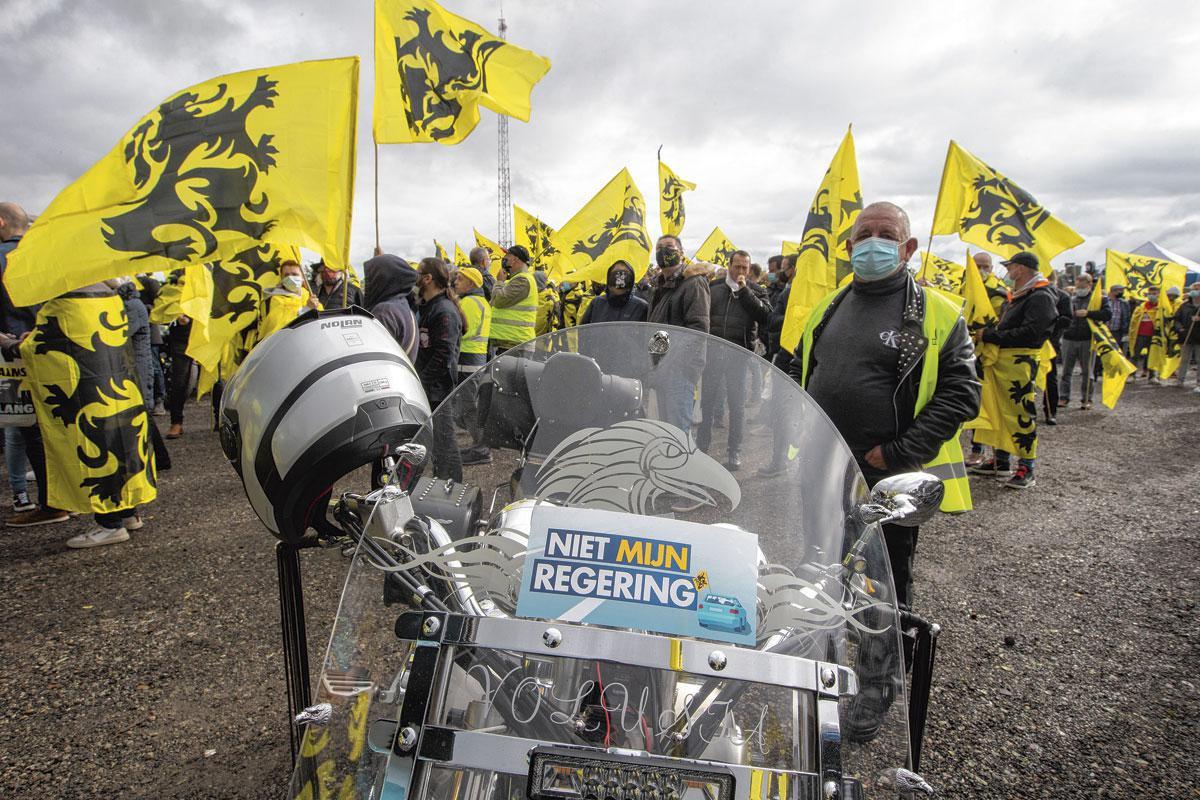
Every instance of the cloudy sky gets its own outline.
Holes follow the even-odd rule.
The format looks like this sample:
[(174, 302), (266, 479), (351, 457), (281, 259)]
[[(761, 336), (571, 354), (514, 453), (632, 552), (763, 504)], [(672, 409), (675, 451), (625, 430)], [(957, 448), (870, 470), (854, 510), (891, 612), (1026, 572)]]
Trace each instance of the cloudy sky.
[[(1200, 3), (1091, 0), (1040, 2), (915, 2), (819, 0), (764, 2), (680, 0), (506, 0), (510, 39), (549, 58), (554, 66), (534, 91), (531, 123), (510, 123), (514, 201), (557, 227), (623, 166), (630, 168), (650, 207), (657, 234), (655, 152), (699, 189), (687, 195), (686, 249), (694, 250), (715, 224), (759, 260), (778, 250), (781, 239), (799, 239), (808, 204), (847, 125), (853, 123), (865, 199), (890, 199), (906, 207), (924, 247), (949, 138), (1000, 169), (1088, 240), (1055, 262), (1102, 260), (1105, 247), (1129, 251), (1148, 240), (1200, 261)], [(0, 0), (0, 115), (0, 199), (14, 199), (35, 213), (112, 147), (135, 121), (175, 91), (223, 73), (302, 60), (358, 54), (363, 57), (358, 175), (351, 256), (359, 264), (373, 247), (371, 0), (88, 0)], [(428, 255), (432, 238), (469, 245), (473, 226), (496, 236), (496, 118), (486, 111), (476, 132), (462, 146), (394, 145), (380, 147), (381, 228), (384, 248), (408, 256)], [(445, 0), (446, 8), (494, 29), (500, 6), (496, 0)], [(940, 236), (933, 250), (948, 257), (962, 254), (962, 243)]]

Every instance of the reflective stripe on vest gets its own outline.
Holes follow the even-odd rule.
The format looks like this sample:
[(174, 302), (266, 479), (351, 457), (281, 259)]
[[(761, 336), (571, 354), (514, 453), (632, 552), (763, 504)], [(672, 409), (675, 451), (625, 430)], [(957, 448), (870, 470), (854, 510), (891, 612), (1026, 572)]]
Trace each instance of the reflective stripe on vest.
[[(923, 333), (928, 343), (923, 359), (922, 369), (914, 411), (915, 418), (932, 397), (936, 388), (940, 350), (961, 316), (961, 311), (950, 299), (919, 287), (924, 293), (924, 308)], [(942, 480), (946, 492), (939, 510), (951, 513), (969, 511), (973, 506), (959, 438), (960, 429), (952, 438), (942, 443), (935, 458), (922, 467)], [(821, 299), (813, 309), (806, 323), (801, 344), (802, 372), (802, 383), (807, 384), (813, 332), (822, 319), (828, 307), (847, 287), (842, 287)]]
[(505, 308), (493, 307), (490, 334), (491, 340), (513, 343), (522, 343), (535, 338), (537, 306), (537, 290), (531, 276), (527, 271), (514, 276), (510, 280), (522, 280), (526, 285), (526, 294), (516, 305)]
[(486, 354), (492, 319), (492, 309), (485, 299), (477, 295), (468, 295), (460, 299), (460, 304), (467, 322), (467, 330), (462, 336), (460, 343), (460, 352), (466, 354)]

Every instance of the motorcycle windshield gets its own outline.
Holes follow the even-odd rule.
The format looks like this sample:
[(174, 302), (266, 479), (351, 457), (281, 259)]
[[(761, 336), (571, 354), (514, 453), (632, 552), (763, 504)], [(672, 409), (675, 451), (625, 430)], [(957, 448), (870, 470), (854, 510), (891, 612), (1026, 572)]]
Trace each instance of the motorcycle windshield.
[(826, 416), (792, 379), (743, 347), (687, 329), (619, 322), (550, 333), (502, 355), (464, 381), (439, 407), (392, 473), (392, 484), (364, 498), (344, 496), (337, 517), (359, 541), (313, 698), (333, 709), (327, 725), (307, 725), (289, 796), (397, 798), (634, 797), (634, 787), (658, 786), (663, 798), (791, 798), (891, 796), (885, 772), (909, 764), (903, 661), (892, 579), (879, 527), (862, 523), (855, 512), (868, 490), (850, 452)]

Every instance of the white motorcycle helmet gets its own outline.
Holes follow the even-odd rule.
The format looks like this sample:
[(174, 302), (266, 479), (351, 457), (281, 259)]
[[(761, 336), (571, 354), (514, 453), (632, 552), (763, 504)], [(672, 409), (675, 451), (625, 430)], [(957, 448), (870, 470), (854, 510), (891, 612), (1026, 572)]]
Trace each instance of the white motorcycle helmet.
[(225, 386), (219, 422), (221, 447), (241, 478), (248, 498), (263, 523), (278, 537), (294, 545), (302, 541), (322, 498), (341, 477), (408, 441), (430, 418), (430, 405), (415, 370), (405, 353), (382, 325), (361, 308), (306, 313), (256, 346)]

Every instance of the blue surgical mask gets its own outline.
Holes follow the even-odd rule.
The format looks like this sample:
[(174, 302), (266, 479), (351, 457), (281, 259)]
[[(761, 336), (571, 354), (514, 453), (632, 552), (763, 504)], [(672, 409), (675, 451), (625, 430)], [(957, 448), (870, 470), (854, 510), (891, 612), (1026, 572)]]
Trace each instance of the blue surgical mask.
[(302, 276), (289, 275), (282, 278), (281, 282), (286, 290), (299, 293), (302, 285)]
[(894, 273), (900, 264), (899, 243), (878, 237), (872, 237), (855, 243), (851, 258), (851, 265), (856, 278), (867, 282), (881, 279)]

